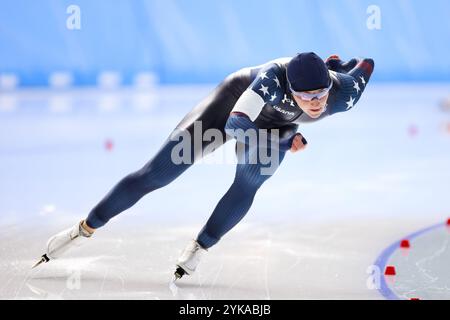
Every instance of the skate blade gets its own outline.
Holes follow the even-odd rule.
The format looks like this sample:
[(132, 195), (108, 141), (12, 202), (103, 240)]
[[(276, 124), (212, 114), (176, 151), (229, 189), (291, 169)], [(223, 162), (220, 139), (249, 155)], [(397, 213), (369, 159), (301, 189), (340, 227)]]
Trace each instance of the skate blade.
[(50, 260), (45, 253), (44, 255), (42, 255), (41, 259), (34, 265), (33, 265), (31, 269), (33, 269), (40, 265), (40, 264), (48, 262)]

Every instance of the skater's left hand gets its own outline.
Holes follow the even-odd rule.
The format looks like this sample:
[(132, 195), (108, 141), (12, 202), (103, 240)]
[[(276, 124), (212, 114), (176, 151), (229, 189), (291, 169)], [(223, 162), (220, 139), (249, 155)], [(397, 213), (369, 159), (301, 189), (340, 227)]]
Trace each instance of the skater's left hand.
[(307, 141), (306, 140), (300, 133), (296, 133), (296, 134), (292, 142), (292, 145), (290, 151), (294, 153), (298, 151), (303, 150), (305, 149), (307, 145)]

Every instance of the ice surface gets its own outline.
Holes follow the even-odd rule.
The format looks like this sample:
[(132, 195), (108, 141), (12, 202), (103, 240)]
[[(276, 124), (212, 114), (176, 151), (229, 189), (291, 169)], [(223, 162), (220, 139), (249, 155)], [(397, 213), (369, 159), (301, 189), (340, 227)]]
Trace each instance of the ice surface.
[(395, 279), (391, 280), (390, 287), (397, 296), (404, 299), (418, 298), (424, 300), (432, 300), (441, 299), (450, 300), (450, 227), (442, 226), (424, 233), (410, 241), (411, 245), (410, 249), (398, 249), (389, 259), (388, 264), (396, 267), (396, 274)]
[[(104, 93), (71, 91), (52, 93), (41, 91), (14, 92), (2, 95), (0, 104), (0, 298), (7, 299), (232, 299), (381, 299), (378, 291), (368, 287), (368, 270), (382, 250), (404, 235), (446, 219), (449, 214), (450, 160), (450, 114), (438, 106), (450, 90), (449, 84), (373, 84), (353, 110), (300, 128), (310, 144), (304, 152), (288, 154), (280, 169), (261, 188), (248, 215), (208, 253), (195, 275), (170, 285), (176, 259), (188, 241), (198, 233), (218, 201), (233, 181), (234, 165), (197, 164), (170, 185), (149, 195), (98, 232), (85, 248), (74, 250), (67, 258), (45, 264), (35, 270), (29, 270), (40, 256), (48, 237), (84, 217), (120, 178), (142, 166), (155, 152), (181, 118), (209, 91), (212, 87), (166, 87), (146, 94), (121, 91)], [(446, 242), (438, 241), (438, 247), (417, 260), (419, 270), (439, 270), (440, 253)], [(427, 290), (422, 282), (409, 281), (408, 288), (395, 287), (399, 294), (412, 290)], [(422, 271), (422, 277), (433, 279), (436, 273)], [(105, 141), (112, 141), (112, 149), (105, 148)], [(224, 149), (234, 150), (230, 142)], [(434, 290), (430, 297), (440, 297)]]

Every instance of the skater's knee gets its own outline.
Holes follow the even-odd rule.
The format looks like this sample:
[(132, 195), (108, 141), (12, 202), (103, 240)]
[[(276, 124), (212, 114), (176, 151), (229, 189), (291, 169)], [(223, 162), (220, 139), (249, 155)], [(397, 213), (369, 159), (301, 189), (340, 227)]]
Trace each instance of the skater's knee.
[(164, 176), (159, 174), (150, 174), (148, 175), (144, 175), (142, 183), (143, 183), (143, 188), (148, 192), (167, 186), (172, 180), (168, 176)]
[(267, 179), (267, 177), (262, 176), (258, 175), (248, 174), (243, 174), (241, 175), (237, 175), (234, 182), (235, 186), (241, 190), (249, 192), (256, 192), (262, 185)]

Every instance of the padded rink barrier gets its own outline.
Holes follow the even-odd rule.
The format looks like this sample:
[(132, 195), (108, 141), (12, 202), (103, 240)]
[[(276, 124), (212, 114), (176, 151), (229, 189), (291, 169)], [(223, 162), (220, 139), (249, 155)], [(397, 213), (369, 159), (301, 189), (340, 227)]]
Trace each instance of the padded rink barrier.
[(408, 300), (450, 300), (450, 219), (443, 223), (439, 223), (415, 232), (392, 244), (383, 251), (374, 264), (382, 271), (379, 291), (386, 299), (395, 300), (405, 299)]

